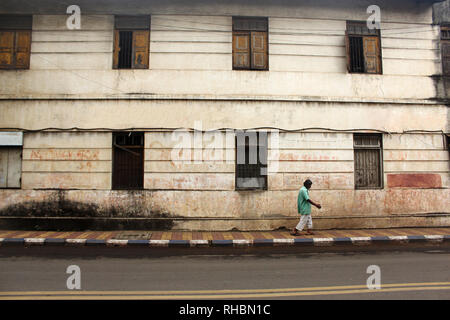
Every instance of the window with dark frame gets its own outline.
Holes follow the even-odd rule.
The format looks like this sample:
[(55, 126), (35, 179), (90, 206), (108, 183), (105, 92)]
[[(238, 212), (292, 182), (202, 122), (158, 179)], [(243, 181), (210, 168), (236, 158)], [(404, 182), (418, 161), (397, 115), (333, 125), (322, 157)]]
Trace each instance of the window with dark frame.
[(144, 165), (144, 132), (113, 132), (113, 159), (112, 182), (112, 189), (143, 189)]
[(366, 22), (359, 22), (347, 21), (346, 38), (347, 66), (349, 73), (355, 73), (382, 74), (381, 44), (380, 29), (368, 29)]
[(382, 151), (382, 138), (380, 134), (354, 134), (353, 141), (354, 139), (354, 159), (355, 181), (355, 189), (372, 189), (383, 188)]
[(236, 131), (236, 178), (235, 182), (236, 190), (253, 190), (258, 189), (263, 190), (267, 190), (267, 164), (268, 142), (267, 132), (260, 132), (250, 131), (252, 132)]
[(0, 15), (0, 69), (29, 69), (30, 65), (31, 38), (32, 22), (32, 16), (26, 15)]
[(144, 15), (146, 16), (115, 16), (114, 50), (113, 69), (149, 69), (149, 54), (150, 32), (150, 16)]
[(269, 70), (268, 59), (268, 18), (263, 18), (233, 17), (233, 40), (233, 70)]
[(442, 61), (443, 75), (446, 76), (450, 76), (450, 27), (448, 26), (441, 26), (441, 47)]

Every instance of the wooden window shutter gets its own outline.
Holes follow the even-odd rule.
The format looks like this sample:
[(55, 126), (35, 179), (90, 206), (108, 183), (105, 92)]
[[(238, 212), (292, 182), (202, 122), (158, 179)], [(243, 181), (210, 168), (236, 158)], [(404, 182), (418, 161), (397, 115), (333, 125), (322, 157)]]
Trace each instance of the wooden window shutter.
[(247, 32), (233, 32), (233, 69), (250, 69), (250, 34)]
[(113, 62), (113, 68), (116, 69), (118, 68), (119, 60), (120, 42), (120, 36), (119, 30), (115, 30), (114, 35), (114, 43)]
[(268, 68), (268, 64), (267, 43), (268, 39), (267, 32), (251, 32), (251, 54), (252, 52), (251, 67), (253, 69), (258, 69), (265, 70)]
[(15, 32), (7, 31), (0, 31), (0, 68), (4, 69), (7, 68), (13, 68), (14, 64), (14, 48)]
[(346, 30), (345, 37), (346, 54), (347, 70), (350, 74), (351, 70), (352, 72), (351, 67), (351, 57), (350, 44), (350, 40), (348, 32)]
[(379, 37), (363, 37), (363, 43), (365, 63), (365, 71), (368, 73), (381, 74), (381, 65), (380, 44)]
[(150, 32), (147, 30), (139, 30), (133, 32), (133, 68), (140, 69), (149, 69), (149, 42)]
[(16, 34), (15, 59), (16, 61), (16, 69), (28, 69), (30, 65), (30, 61), (31, 39), (31, 31), (17, 31)]

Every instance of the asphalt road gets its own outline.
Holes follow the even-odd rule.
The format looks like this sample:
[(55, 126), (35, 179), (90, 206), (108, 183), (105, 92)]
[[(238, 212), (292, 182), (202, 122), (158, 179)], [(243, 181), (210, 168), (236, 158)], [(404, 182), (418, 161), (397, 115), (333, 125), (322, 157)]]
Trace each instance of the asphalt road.
[[(105, 254), (97, 249), (80, 248), (69, 251), (65, 248), (0, 248), (0, 298), (33, 299), (61, 298), (72, 299), (172, 299), (316, 299), (441, 299), (450, 300), (450, 249), (446, 247), (435, 247), (425, 246), (411, 250), (379, 250), (368, 252), (355, 252), (351, 251), (311, 253), (298, 252), (282, 253), (276, 251), (248, 252), (238, 255), (169, 255), (147, 256), (138, 250), (124, 249), (118, 256)], [(372, 265), (378, 266), (380, 270), (381, 290), (371, 290), (367, 289), (367, 279), (372, 275), (367, 273), (367, 268)], [(80, 290), (68, 290), (67, 281), (72, 274), (65, 273), (71, 264), (80, 267)]]

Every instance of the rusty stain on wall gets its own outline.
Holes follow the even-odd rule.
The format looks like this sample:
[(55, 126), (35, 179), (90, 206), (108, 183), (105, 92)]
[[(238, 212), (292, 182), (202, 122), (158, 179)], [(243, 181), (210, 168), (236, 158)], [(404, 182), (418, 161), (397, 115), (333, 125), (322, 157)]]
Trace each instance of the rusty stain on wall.
[(388, 174), (387, 177), (388, 187), (391, 188), (441, 188), (442, 186), (441, 176), (438, 174)]

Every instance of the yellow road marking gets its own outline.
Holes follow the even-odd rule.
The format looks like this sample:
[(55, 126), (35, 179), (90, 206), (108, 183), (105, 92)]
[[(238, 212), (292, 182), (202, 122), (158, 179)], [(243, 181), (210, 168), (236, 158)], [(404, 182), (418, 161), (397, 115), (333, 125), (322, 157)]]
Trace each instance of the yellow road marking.
[(360, 290), (321, 291), (309, 292), (280, 293), (258, 294), (250, 294), (212, 295), (180, 295), (176, 296), (162, 295), (116, 295), (112, 296), (98, 295), (81, 295), (77, 296), (73, 295), (45, 296), (18, 296), (0, 297), (0, 300), (29, 300), (34, 299), (38, 300), (71, 299), (81, 299), (85, 300), (94, 299), (98, 300), (99, 299), (105, 300), (110, 299), (133, 299), (131, 300), (140, 299), (170, 300), (179, 299), (183, 300), (194, 299), (230, 299), (242, 298), (246, 299), (251, 298), (264, 298), (285, 297), (302, 296), (325, 295), (347, 294), (366, 293), (394, 292), (411, 291), (417, 291), (446, 290), (450, 290), (450, 286), (443, 287), (422, 287), (400, 288), (381, 289), (373, 290), (368, 289)]
[(118, 295), (122, 294), (131, 295), (166, 295), (173, 294), (177, 295), (190, 294), (219, 294), (262, 293), (260, 294), (271, 293), (306, 292), (313, 291), (332, 292), (336, 290), (350, 290), (355, 289), (362, 290), (362, 289), (371, 291), (390, 290), (384, 288), (407, 287), (418, 287), (422, 288), (427, 287), (434, 287), (450, 285), (450, 282), (431, 282), (429, 283), (410, 283), (388, 284), (381, 285), (381, 289), (374, 290), (367, 289), (366, 285), (335, 286), (325, 287), (294, 288), (264, 289), (246, 289), (210, 290), (198, 290), (176, 291), (10, 291), (0, 292), (0, 296), (29, 295)]

